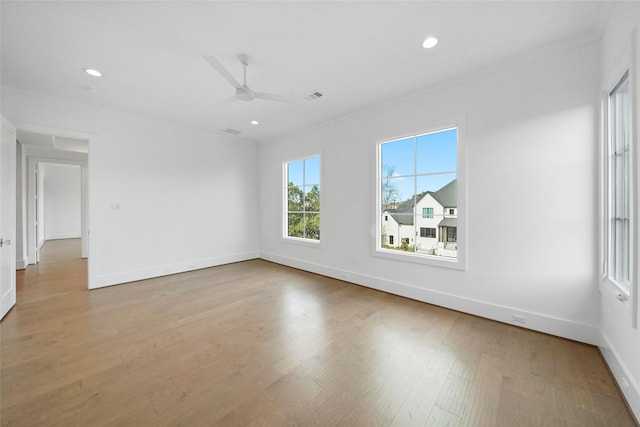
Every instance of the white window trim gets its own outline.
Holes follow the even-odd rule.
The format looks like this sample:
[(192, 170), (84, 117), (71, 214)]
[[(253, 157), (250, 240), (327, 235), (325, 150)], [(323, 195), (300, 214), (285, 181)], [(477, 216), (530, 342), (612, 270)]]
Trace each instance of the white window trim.
[[(375, 228), (372, 245), (372, 255), (392, 260), (415, 263), (432, 266), (460, 270), (466, 270), (467, 262), (467, 194), (466, 189), (467, 185), (466, 174), (466, 147), (465, 143), (466, 137), (466, 117), (459, 117), (450, 121), (440, 123), (422, 130), (401, 135), (396, 135), (390, 138), (379, 139), (376, 143), (376, 164), (375, 168), (376, 188), (375, 206), (373, 210), (373, 221)], [(380, 248), (382, 223), (380, 210), (381, 202), (381, 147), (383, 143), (410, 137), (442, 131), (453, 128), (457, 128), (457, 168), (456, 172), (458, 205), (457, 210), (457, 258), (453, 259), (444, 257), (385, 249)]]
[[(635, 30), (630, 42), (623, 51), (626, 55), (618, 61), (609, 79), (605, 81), (602, 93), (600, 168), (600, 279), (599, 289), (604, 300), (616, 308), (617, 312), (634, 328), (638, 327), (637, 315), (638, 307), (638, 263), (637, 259), (638, 249), (638, 224), (637, 220), (638, 206), (637, 192), (638, 166), (637, 134), (638, 130), (638, 102), (637, 98), (638, 70), (636, 66), (635, 41)], [(609, 157), (610, 153), (609, 104), (609, 96), (628, 70), (631, 99), (631, 117), (629, 146), (631, 167), (630, 186), (630, 222), (629, 265), (629, 288), (622, 286), (609, 278), (610, 239), (609, 234), (609, 212), (611, 195), (609, 191)]]
[[(323, 197), (324, 163), (322, 153), (314, 153), (291, 159), (284, 161), (282, 165), (282, 187), (283, 191), (282, 202), (282, 228), (281, 241), (299, 245), (322, 248), (324, 247), (323, 238), (323, 229), (322, 225), (323, 219), (322, 211)], [(288, 163), (308, 159), (318, 156), (320, 164), (320, 240), (288, 236), (288, 172), (287, 167)]]

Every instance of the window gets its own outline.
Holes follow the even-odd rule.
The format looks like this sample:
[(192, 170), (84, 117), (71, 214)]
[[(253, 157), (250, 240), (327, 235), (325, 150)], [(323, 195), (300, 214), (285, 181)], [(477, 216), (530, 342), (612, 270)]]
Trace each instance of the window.
[(607, 255), (607, 276), (613, 283), (628, 295), (630, 290), (631, 213), (631, 186), (632, 180), (631, 157), (631, 101), (630, 92), (629, 73), (627, 70), (608, 96), (608, 108), (607, 183), (608, 203), (606, 217), (608, 242)]
[(421, 227), (420, 230), (420, 237), (431, 238), (436, 238), (436, 229), (434, 228), (427, 228)]
[(389, 216), (385, 215), (384, 220), (387, 221), (388, 221), (388, 217)]
[[(458, 127), (452, 127), (433, 132), (380, 142), (378, 146), (378, 218), (376, 254), (388, 257), (457, 268), (465, 268), (463, 262), (458, 263), (461, 248), (458, 239), (458, 222), (465, 218), (459, 214), (464, 212), (458, 204), (458, 184), (459, 142)], [(396, 221), (392, 226), (384, 221), (386, 213), (389, 209), (393, 209), (393, 216)], [(400, 247), (394, 246), (389, 235), (391, 231), (400, 236)]]
[(285, 237), (290, 237), (320, 241), (320, 157), (316, 156), (286, 163), (286, 218)]
[(394, 245), (394, 236), (392, 235), (387, 236), (389, 237), (389, 245)]

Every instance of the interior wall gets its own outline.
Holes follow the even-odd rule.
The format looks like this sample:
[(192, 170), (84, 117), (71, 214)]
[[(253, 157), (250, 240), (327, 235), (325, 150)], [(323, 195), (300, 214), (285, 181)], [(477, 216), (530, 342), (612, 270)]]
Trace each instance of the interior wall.
[[(638, 274), (640, 270), (640, 256), (637, 243), (634, 261), (634, 266), (636, 273), (635, 282), (636, 289), (632, 293), (630, 302), (622, 303), (603, 289), (601, 304), (601, 329), (603, 337), (602, 351), (637, 419), (640, 419), (640, 330), (633, 326), (633, 319), (629, 318), (635, 315), (636, 325), (640, 324), (640, 319), (637, 307), (640, 307), (640, 294), (638, 284)], [(636, 112), (634, 120), (635, 129), (636, 167), (640, 164), (640, 157), (638, 153), (638, 131), (640, 127), (640, 66), (640, 2), (622, 2), (617, 4), (608, 24), (602, 43), (602, 82), (601, 87), (604, 96), (611, 78), (615, 78), (619, 64), (628, 60), (633, 64), (633, 52), (635, 52), (635, 102)], [(640, 182), (637, 174), (634, 194), (637, 199)], [(636, 199), (636, 226), (637, 228), (638, 203)], [(636, 238), (640, 237), (640, 233), (636, 232)]]
[[(260, 255), (266, 259), (509, 323), (514, 313), (526, 316), (526, 327), (586, 342), (598, 343), (599, 304), (596, 265), (597, 253), (596, 146), (598, 121), (599, 45), (590, 42), (553, 53), (533, 55), (504, 63), (414, 97), (383, 106), (292, 135), (264, 143), (260, 148)], [(458, 117), (464, 117), (467, 172), (467, 270), (461, 271), (375, 257), (376, 142), (425, 130)], [(323, 182), (321, 201), (321, 246), (300, 245), (282, 239), (283, 189), (283, 162), (322, 152)]]
[(36, 171), (36, 225), (36, 244), (38, 249), (43, 245), (45, 240), (46, 224), (44, 220), (44, 200), (46, 196), (46, 189), (44, 185), (46, 170), (38, 165)]
[(81, 238), (81, 170), (79, 165), (69, 165), (42, 163), (41, 168), (44, 179), (44, 191), (43, 206), (44, 212), (43, 223), (45, 230), (45, 240), (75, 238)]
[(89, 107), (8, 87), (3, 87), (3, 113), (19, 127), (25, 122), (69, 130), (77, 130), (90, 135), (89, 178), (90, 255), (89, 260), (89, 287), (94, 288), (252, 258), (258, 256), (258, 241), (256, 209), (257, 199), (257, 150), (255, 144), (184, 128), (170, 124)]
[(26, 158), (23, 154), (23, 145), (18, 142), (16, 152), (16, 269), (25, 269), (29, 262), (27, 254), (27, 248), (26, 231), (27, 227), (26, 216), (27, 211), (26, 206)]

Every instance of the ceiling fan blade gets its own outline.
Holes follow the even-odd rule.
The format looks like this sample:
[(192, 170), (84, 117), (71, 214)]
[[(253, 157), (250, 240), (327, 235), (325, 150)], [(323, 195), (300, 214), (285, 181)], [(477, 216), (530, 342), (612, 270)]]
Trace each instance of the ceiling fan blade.
[(279, 95), (261, 92), (253, 91), (253, 94), (255, 98), (273, 101), (289, 103), (298, 103), (299, 101), (297, 98), (289, 96)]
[(235, 88), (240, 88), (241, 86), (240, 84), (227, 70), (216, 58), (210, 55), (204, 55), (204, 59), (217, 71)]

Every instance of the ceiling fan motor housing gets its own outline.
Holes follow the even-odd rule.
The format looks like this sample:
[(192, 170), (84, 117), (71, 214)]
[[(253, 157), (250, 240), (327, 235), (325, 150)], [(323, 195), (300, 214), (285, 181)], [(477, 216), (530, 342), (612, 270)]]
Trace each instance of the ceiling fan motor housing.
[(236, 90), (236, 97), (241, 100), (246, 101), (251, 101), (254, 99), (254, 95), (252, 90), (247, 86), (245, 85), (246, 86), (237, 87)]

